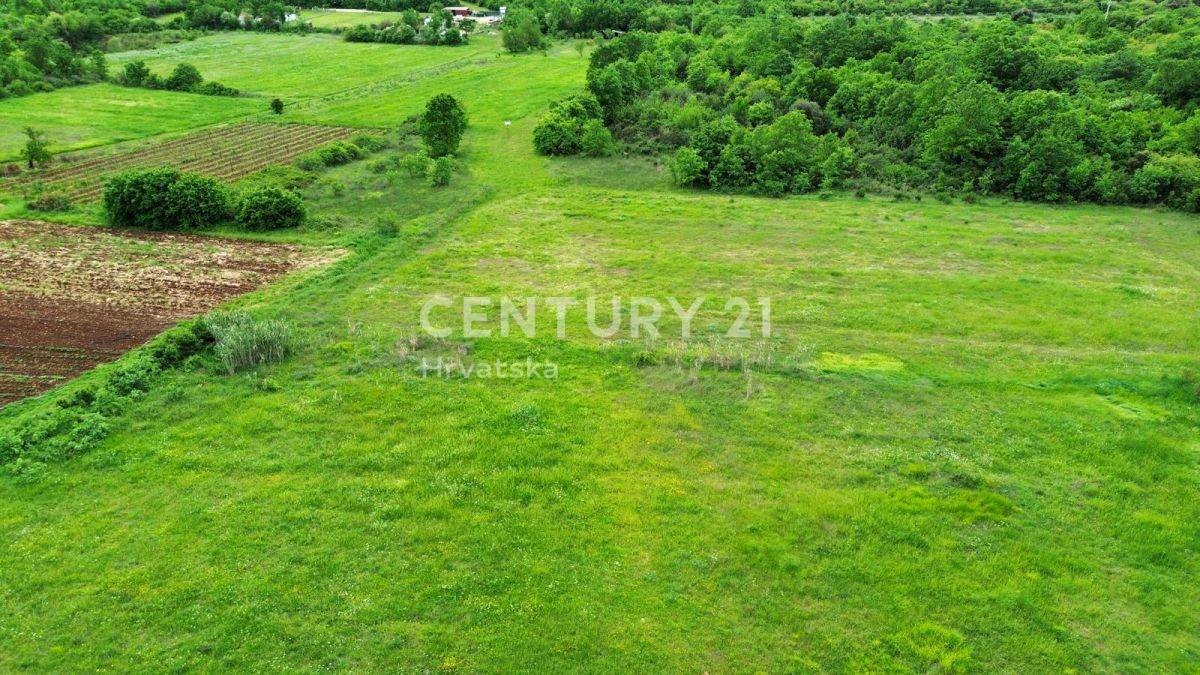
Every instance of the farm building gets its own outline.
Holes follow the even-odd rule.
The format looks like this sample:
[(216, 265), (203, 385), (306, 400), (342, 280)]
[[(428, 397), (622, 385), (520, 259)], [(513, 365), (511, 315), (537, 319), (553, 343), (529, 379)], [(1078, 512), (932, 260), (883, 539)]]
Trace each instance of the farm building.
[(483, 25), (492, 25), (500, 23), (506, 14), (507, 6), (501, 6), (498, 11), (479, 12), (471, 14), (470, 18)]
[(468, 7), (456, 6), (451, 6), (449, 7), (444, 7), (445, 10), (450, 12), (456, 19), (469, 18), (472, 10)]

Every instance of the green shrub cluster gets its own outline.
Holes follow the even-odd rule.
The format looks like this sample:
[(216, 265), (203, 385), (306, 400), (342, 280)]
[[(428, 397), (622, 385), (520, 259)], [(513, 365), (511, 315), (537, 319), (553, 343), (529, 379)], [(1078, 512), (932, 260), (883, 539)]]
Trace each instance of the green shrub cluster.
[(150, 71), (142, 60), (127, 63), (116, 81), (124, 86), (185, 92), (217, 96), (237, 96), (241, 94), (238, 90), (214, 81), (205, 81), (196, 67), (187, 63), (179, 63), (165, 79)]
[(344, 39), (349, 42), (400, 44), (417, 44), (418, 30), (412, 26), (405, 23), (388, 25), (357, 25), (347, 31), (344, 35)]
[(349, 142), (361, 150), (364, 154), (372, 154), (383, 150), (390, 146), (386, 138), (378, 135), (362, 133), (352, 137)]
[(549, 41), (543, 34), (541, 25), (538, 16), (532, 11), (522, 8), (515, 8), (505, 15), (502, 25), (502, 43), (506, 50), (512, 53), (522, 53), (547, 49)]
[(366, 135), (360, 135), (349, 141), (336, 141), (303, 155), (295, 161), (296, 166), (304, 170), (311, 171), (326, 167), (339, 166), (365, 157), (384, 146), (383, 141), (377, 137)]
[(204, 325), (213, 337), (215, 354), (229, 374), (233, 374), (284, 360), (295, 351), (298, 341), (290, 325), (282, 321), (255, 318), (244, 312), (215, 313), (204, 320)]
[(387, 164), (383, 169), (389, 171), (394, 167), (402, 169), (412, 178), (424, 178), (427, 184), (432, 187), (440, 187), (449, 184), (459, 164), (453, 156), (431, 157), (425, 151), (418, 151), (404, 156)]
[(427, 153), (422, 150), (405, 156), (402, 161), (403, 167), (410, 177), (417, 178), (424, 177), (428, 172), (431, 159)]
[(415, 10), (405, 10), (399, 23), (385, 23), (369, 25), (357, 25), (345, 32), (344, 39), (349, 42), (401, 44), (414, 44), (453, 46), (468, 44), (469, 32), (464, 24), (456, 25), (450, 12), (440, 8), (429, 15), (428, 22)]
[(231, 216), (231, 198), (228, 190), (214, 179), (196, 174), (182, 172), (173, 168), (155, 168), (126, 171), (109, 178), (103, 189), (103, 205), (110, 223), (117, 226), (159, 230), (186, 230), (206, 227), (229, 220)]
[(614, 150), (614, 142), (611, 132), (605, 127), (602, 119), (603, 111), (595, 97), (587, 94), (573, 96), (556, 102), (540, 120), (534, 131), (534, 147), (542, 155), (571, 155), (580, 154), (593, 157), (609, 156)]
[(189, 321), (160, 335), (142, 348), (111, 365), (102, 367), (86, 384), (34, 408), (28, 413), (13, 420), (0, 429), (0, 464), (9, 474), (34, 475), (49, 462), (59, 461), (80, 455), (92, 449), (104, 439), (109, 429), (109, 419), (149, 391), (162, 371), (179, 365), (211, 344), (213, 338), (201, 321)]
[(239, 197), (237, 209), (237, 223), (246, 230), (264, 231), (297, 227), (305, 223), (306, 211), (303, 200), (296, 192), (278, 187), (267, 186), (253, 189), (246, 192)]
[(51, 90), (60, 86), (102, 81), (107, 77), (108, 66), (102, 48), (107, 35), (132, 29), (158, 28), (153, 20), (139, 15), (138, 8), (126, 0), (97, 0), (87, 3), (9, 2), (0, 11), (0, 99)]
[(574, 98), (555, 105), (534, 131), (535, 148), (546, 155), (584, 152), (586, 130), (599, 148), (603, 139), (585, 124), (597, 118), (627, 147), (652, 154), (669, 153), (676, 182), (699, 187), (775, 195), (846, 187), (908, 191), (919, 188), (945, 194), (996, 194), (1034, 201), (1157, 204), (1192, 210), (1200, 200), (1195, 166), (1200, 127), (1200, 11), (1170, 4), (1118, 6), (1108, 14), (1084, 4), (1077, 15), (1056, 17), (1051, 26), (1029, 11), (987, 20), (927, 22), (845, 14), (816, 22), (782, 14), (746, 13), (725, 2), (699, 16), (694, 5), (676, 10), (691, 19), (676, 31), (633, 31), (597, 46), (590, 58), (586, 84), (600, 111)]
[(453, 158), (449, 156), (445, 156), (435, 158), (429, 161), (426, 171), (426, 178), (429, 185), (433, 187), (440, 187), (449, 184), (454, 172), (455, 162)]
[(64, 212), (70, 210), (72, 205), (70, 198), (64, 192), (53, 190), (40, 191), (31, 198), (27, 203), (27, 208), (33, 211), (50, 212)]

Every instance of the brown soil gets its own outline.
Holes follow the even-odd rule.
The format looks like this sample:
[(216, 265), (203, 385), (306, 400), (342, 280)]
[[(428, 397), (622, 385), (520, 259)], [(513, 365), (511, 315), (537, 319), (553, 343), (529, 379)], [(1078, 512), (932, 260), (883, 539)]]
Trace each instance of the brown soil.
[(26, 221), (0, 221), (0, 406), (47, 389), (135, 347), (179, 320), (209, 311), (229, 299), (255, 289), (291, 271), (328, 261), (333, 256), (290, 245), (249, 242), (193, 235), (123, 232)]

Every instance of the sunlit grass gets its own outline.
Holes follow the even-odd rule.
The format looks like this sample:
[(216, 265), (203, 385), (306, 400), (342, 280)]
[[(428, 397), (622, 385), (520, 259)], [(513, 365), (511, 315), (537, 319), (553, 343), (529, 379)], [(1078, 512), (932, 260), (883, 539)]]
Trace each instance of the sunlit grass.
[(108, 83), (67, 88), (0, 101), (0, 160), (15, 160), (25, 140), (24, 127), (30, 126), (42, 131), (54, 152), (91, 147), (167, 133), (199, 128), (265, 111), (266, 102), (251, 99), (222, 97), (121, 87)]
[[(346, 99), (316, 97), (290, 116), (353, 125), (405, 118), (442, 90), (460, 97), (471, 118), (459, 175), (442, 191), (353, 164), (326, 172), (305, 194), (313, 214), (346, 228), (270, 235), (353, 250), (324, 274), (284, 283), (247, 299), (259, 315), (295, 326), (298, 354), (281, 364), (233, 376), (213, 361), (193, 360), (120, 416), (104, 446), (33, 481), (0, 480), (0, 668), (41, 670), (238, 668), (374, 670), (391, 663), (413, 670), (782, 671), (819, 670), (1187, 671), (1200, 658), (1197, 459), (1200, 223), (1194, 216), (1132, 209), (890, 201), (844, 197), (775, 200), (671, 190), (651, 159), (546, 161), (530, 149), (530, 131), (545, 103), (580, 87), (586, 61), (568, 47), (545, 56), (501, 57)], [(597, 339), (579, 311), (568, 315), (569, 338), (524, 336), (414, 343), (421, 303), (430, 295), (707, 298), (692, 343), (679, 342), (677, 320), (665, 320), (660, 341)], [(533, 358), (558, 363), (557, 380), (422, 378), (412, 360), (440, 349), (483, 361)], [(772, 297), (773, 336), (750, 349), (721, 339), (731, 296)]]

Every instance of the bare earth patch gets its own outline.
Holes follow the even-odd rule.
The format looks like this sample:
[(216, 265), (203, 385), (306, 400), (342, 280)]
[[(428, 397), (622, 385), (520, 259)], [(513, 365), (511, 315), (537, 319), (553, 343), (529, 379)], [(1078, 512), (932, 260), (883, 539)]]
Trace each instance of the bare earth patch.
[(329, 262), (331, 255), (291, 245), (240, 241), (196, 235), (113, 231), (28, 221), (0, 221), (0, 405), (40, 392), (139, 345), (179, 320), (209, 311), (225, 301), (262, 286), (291, 271)]

